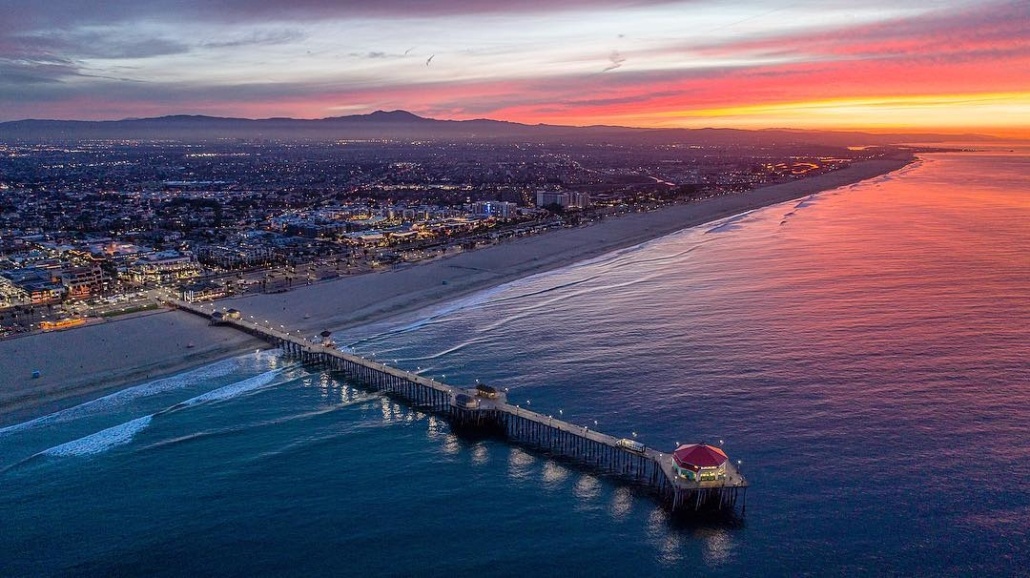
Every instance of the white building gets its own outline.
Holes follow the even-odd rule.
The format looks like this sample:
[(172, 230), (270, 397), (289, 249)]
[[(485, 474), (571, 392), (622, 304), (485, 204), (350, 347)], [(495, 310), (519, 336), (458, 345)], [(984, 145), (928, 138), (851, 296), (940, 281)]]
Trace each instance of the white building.
[(471, 207), (471, 211), (473, 215), (481, 217), (492, 217), (504, 220), (511, 219), (516, 215), (517, 207), (516, 203), (501, 201), (484, 201), (473, 203)]
[(536, 206), (541, 207), (548, 205), (555, 204), (563, 207), (568, 204), (568, 194), (565, 192), (540, 190), (536, 194)]

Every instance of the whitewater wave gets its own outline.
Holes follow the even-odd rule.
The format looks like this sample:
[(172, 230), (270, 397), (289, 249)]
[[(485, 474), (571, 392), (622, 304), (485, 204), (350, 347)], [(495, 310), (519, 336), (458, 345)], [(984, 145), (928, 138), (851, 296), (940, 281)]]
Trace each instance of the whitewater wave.
[(461, 299), (424, 309), (414, 313), (415, 320), (400, 326), (396, 326), (396, 320), (370, 325), (365, 328), (369, 333), (357, 338), (348, 345), (340, 347), (353, 352), (362, 344), (375, 341), (383, 338), (410, 333), (443, 321), (445, 317), (457, 312), (475, 308), (491, 301), (494, 295), (506, 290), (506, 286), (502, 285), (494, 288), (482, 291)]
[(741, 221), (751, 215), (753, 211), (749, 211), (731, 217), (717, 223), (712, 227), (705, 231), (705, 234), (718, 233), (737, 230), (743, 227), (740, 221)]
[(97, 399), (28, 421), (0, 429), (0, 437), (14, 433), (50, 424), (61, 423), (87, 416), (109, 411), (123, 406), (135, 400), (159, 394), (186, 388), (206, 380), (232, 374), (240, 368), (242, 358), (231, 358), (180, 374), (155, 380), (119, 391)]
[(702, 245), (699, 241), (682, 250), (665, 254), (658, 254), (652, 257), (637, 257), (618, 264), (618, 268), (613, 271), (627, 267), (632, 267), (639, 268), (643, 266), (660, 265), (670, 263), (674, 263), (700, 248)]
[[(499, 297), (527, 286), (535, 286), (541, 279), (549, 277), (565, 277), (572, 271), (595, 266), (599, 263), (616, 261), (622, 255), (635, 252), (644, 244), (634, 247), (629, 247), (572, 264), (558, 270), (548, 270), (515, 280), (475, 293), (464, 298), (431, 307), (414, 313), (416, 320), (398, 327), (389, 322), (377, 325), (371, 325), (367, 328), (375, 330), (353, 342), (351, 347), (389, 337), (417, 331), (426, 327), (445, 322), (452, 314), (488, 306), (493, 306), (513, 300), (521, 300), (528, 295), (519, 293), (506, 297)], [(563, 288), (564, 284), (540, 290), (534, 293), (544, 293)], [(576, 286), (592, 279), (581, 279), (567, 284)], [(389, 329), (382, 329), (385, 325)]]
[(815, 204), (816, 199), (817, 195), (810, 195), (803, 200), (799, 202), (795, 205), (795, 209), (806, 208)]
[(48, 449), (36, 454), (31, 457), (46, 456), (56, 457), (85, 456), (98, 454), (113, 448), (130, 442), (140, 432), (147, 428), (155, 417), (179, 409), (207, 402), (231, 399), (268, 386), (274, 382), (276, 378), (286, 370), (284, 368), (270, 371), (208, 392), (174, 405), (161, 411), (132, 420)]
[[(382, 398), (381, 394), (375, 393), (370, 393), (363, 395), (357, 395), (353, 398), (338, 404), (310, 411), (249, 424), (239, 424), (217, 429), (196, 431), (174, 438), (159, 440), (142, 449), (149, 450), (167, 448), (206, 439), (235, 435), (241, 432), (250, 431), (261, 428), (273, 427), (298, 421), (308, 420), (355, 406), (361, 406)], [(281, 450), (265, 451), (256, 457), (285, 453)], [(312, 439), (305, 437), (306, 442)]]
[(266, 387), (273, 383), (286, 369), (282, 368), (269, 371), (253, 377), (221, 387), (181, 402), (159, 413), (163, 414), (173, 410), (208, 402), (231, 399)]
[(435, 353), (431, 353), (424, 356), (404, 358), (404, 362), (415, 361), (428, 361), (435, 360), (448, 355), (455, 353), (475, 344), (479, 343), (482, 339), (470, 339)]
[[(517, 321), (531, 316), (542, 310), (549, 310), (566, 301), (599, 292), (625, 288), (649, 282), (661, 276), (661, 274), (648, 274), (617, 283), (598, 284), (579, 288), (573, 291), (568, 291), (559, 293), (549, 299), (533, 301), (517, 309), (511, 307), (505, 308), (505, 315), (480, 328), (475, 329), (475, 333), (490, 333)], [(560, 288), (567, 289), (577, 286), (577, 283), (570, 283)], [(529, 297), (538, 296), (546, 291), (526, 295)]]
[(510, 301), (515, 301), (538, 296), (588, 283), (596, 279), (599, 275), (595, 275), (586, 278), (569, 281), (550, 286), (527, 293), (518, 294), (504, 299), (497, 300), (493, 305), (503, 304)]
[(154, 416), (149, 415), (115, 426), (105, 429), (85, 437), (50, 448), (36, 455), (61, 457), (84, 456), (99, 454), (117, 446), (123, 445), (130, 442), (137, 434), (149, 426)]

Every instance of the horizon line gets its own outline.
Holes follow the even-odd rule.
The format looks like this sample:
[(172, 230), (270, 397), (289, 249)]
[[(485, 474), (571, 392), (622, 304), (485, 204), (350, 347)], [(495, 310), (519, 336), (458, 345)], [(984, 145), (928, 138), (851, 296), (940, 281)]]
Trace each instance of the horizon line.
[(341, 119), (369, 117), (379, 114), (387, 115), (400, 113), (422, 120), (441, 122), (496, 122), (528, 127), (550, 127), (574, 129), (604, 128), (660, 132), (669, 131), (719, 131), (829, 133), (860, 133), (876, 135), (909, 134), (915, 135), (988, 137), (1003, 140), (1030, 140), (1030, 136), (1013, 136), (988, 131), (982, 132), (975, 128), (957, 129), (914, 127), (871, 127), (867, 128), (849, 127), (821, 128), (775, 127), (754, 128), (709, 126), (701, 127), (665, 127), (604, 124), (571, 124), (529, 123), (484, 117), (468, 118), (440, 118), (422, 115), (403, 109), (376, 109), (370, 112), (336, 116), (310, 117), (276, 116), (266, 117), (224, 116), (195, 113), (173, 113), (154, 116), (93, 119), (71, 118), (27, 118), (0, 120), (0, 126), (13, 123), (43, 122), (110, 123), (170, 119), (179, 117), (188, 118), (257, 122), (279, 120), (284, 121), (313, 122)]

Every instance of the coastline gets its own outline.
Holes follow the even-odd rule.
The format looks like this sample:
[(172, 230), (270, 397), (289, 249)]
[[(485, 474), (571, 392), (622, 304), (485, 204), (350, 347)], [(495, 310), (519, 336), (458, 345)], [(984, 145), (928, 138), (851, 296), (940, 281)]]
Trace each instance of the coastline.
[[(246, 296), (217, 302), (219, 306), (235, 307), (249, 316), (301, 330), (338, 330), (363, 325), (495, 287), (517, 279), (552, 270), (722, 218), (866, 180), (903, 168), (916, 159), (908, 157), (859, 162), (845, 169), (741, 193), (614, 218), (591, 225), (522, 238), (412, 266), (339, 279), (293, 289), (287, 293)], [(164, 311), (57, 332), (38, 334), (0, 342), (0, 359), (4, 359), (4, 371), (0, 373), (0, 428), (115, 392), (124, 386), (170, 375), (253, 349), (268, 347), (266, 343), (227, 327), (211, 327), (204, 318), (180, 311)], [(37, 368), (42, 373), (38, 379), (30, 377)]]

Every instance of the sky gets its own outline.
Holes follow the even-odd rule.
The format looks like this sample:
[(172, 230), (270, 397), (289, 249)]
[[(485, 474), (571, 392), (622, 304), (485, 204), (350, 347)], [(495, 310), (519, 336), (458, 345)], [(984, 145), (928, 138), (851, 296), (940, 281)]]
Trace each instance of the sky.
[(526, 123), (704, 128), (708, 127), (967, 132), (1030, 137), (1030, 0), (703, 0), (669, 1), (647, 0), (464, 0), (0, 0), (0, 121), (29, 118), (97, 120), (189, 114), (258, 118), (278, 117), (319, 118), (400, 109), (437, 119), (487, 118)]

